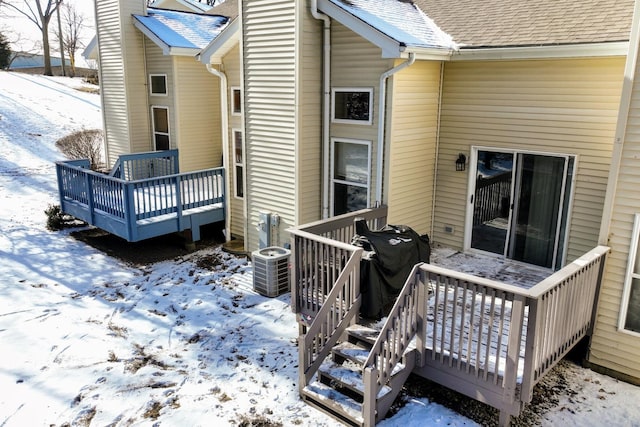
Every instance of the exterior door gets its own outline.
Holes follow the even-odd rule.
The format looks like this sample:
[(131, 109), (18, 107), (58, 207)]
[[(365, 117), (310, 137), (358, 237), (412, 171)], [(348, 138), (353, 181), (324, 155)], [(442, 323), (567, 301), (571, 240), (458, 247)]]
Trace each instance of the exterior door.
[(559, 269), (563, 264), (568, 211), (572, 182), (574, 163), (574, 157), (515, 152), (484, 150), (478, 149), (476, 153), (475, 176), (475, 186), (471, 200), (473, 212), (473, 223), (471, 229), (471, 248), (491, 252), (512, 259), (553, 269)]

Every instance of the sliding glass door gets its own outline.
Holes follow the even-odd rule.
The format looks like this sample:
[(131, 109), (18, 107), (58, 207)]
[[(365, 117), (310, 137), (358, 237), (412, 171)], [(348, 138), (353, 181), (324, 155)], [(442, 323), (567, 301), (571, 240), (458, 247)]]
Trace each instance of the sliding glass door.
[(574, 165), (574, 157), (536, 154), (513, 151), (495, 151), (478, 149), (475, 153), (475, 183), (471, 198), (473, 223), (471, 229), (471, 248), (491, 252), (512, 259), (553, 269), (560, 268), (563, 260), (567, 218)]

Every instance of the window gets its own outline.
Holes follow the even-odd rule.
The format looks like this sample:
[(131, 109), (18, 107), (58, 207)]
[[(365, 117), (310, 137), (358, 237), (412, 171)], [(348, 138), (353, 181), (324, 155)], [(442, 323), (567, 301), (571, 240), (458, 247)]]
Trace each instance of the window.
[(369, 88), (334, 88), (332, 91), (332, 121), (335, 123), (360, 124), (372, 124), (373, 93), (373, 89)]
[(634, 223), (633, 232), (631, 236), (631, 244), (629, 252), (628, 263), (624, 286), (623, 297), (619, 322), (619, 328), (625, 331), (640, 335), (640, 254), (638, 250), (638, 246), (640, 238), (640, 214), (636, 214)]
[(233, 115), (240, 115), (242, 112), (242, 98), (241, 89), (238, 87), (231, 87), (231, 110)]
[(235, 196), (238, 198), (243, 198), (244, 194), (244, 166), (243, 143), (242, 132), (238, 130), (233, 130), (234, 156), (234, 168), (235, 172), (234, 176), (235, 182)]
[(332, 144), (332, 168), (331, 172), (332, 182), (332, 197), (333, 215), (339, 215), (344, 213), (351, 212), (368, 207), (370, 184), (371, 142), (355, 140), (334, 140)]
[(163, 74), (150, 74), (150, 85), (151, 95), (162, 96), (167, 96), (167, 76)]
[(166, 107), (152, 106), (152, 123), (153, 129), (155, 150), (167, 150), (170, 148), (169, 127), (169, 119), (168, 108)]

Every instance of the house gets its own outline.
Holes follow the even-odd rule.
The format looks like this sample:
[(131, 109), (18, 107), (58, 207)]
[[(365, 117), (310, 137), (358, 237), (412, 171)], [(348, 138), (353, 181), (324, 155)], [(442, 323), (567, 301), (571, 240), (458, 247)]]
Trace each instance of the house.
[[(550, 366), (584, 335), (592, 331), (587, 359), (592, 367), (640, 384), (637, 358), (640, 351), (638, 240), (640, 236), (640, 202), (632, 191), (638, 179), (633, 167), (639, 149), (636, 66), (639, 42), (638, 5), (633, 0), (512, 2), (457, 0), (317, 0), (227, 1), (207, 12), (146, 8), (143, 1), (105, 0), (96, 5), (108, 160), (113, 163), (122, 154), (169, 148), (180, 149), (181, 170), (224, 165), (227, 174), (230, 234), (243, 238), (246, 251), (265, 245), (287, 245), (291, 229), (369, 207), (384, 206), (388, 223), (409, 225), (421, 234), (428, 233), (434, 242), (461, 251), (478, 252), (559, 272), (581, 263), (598, 245), (612, 248), (599, 284), (597, 311), (591, 320), (592, 306), (578, 336), (554, 356)], [(181, 9), (191, 1), (158, 1), (155, 5)], [(188, 39), (185, 20), (204, 37)], [(510, 402), (507, 411), (517, 412), (518, 402)]]

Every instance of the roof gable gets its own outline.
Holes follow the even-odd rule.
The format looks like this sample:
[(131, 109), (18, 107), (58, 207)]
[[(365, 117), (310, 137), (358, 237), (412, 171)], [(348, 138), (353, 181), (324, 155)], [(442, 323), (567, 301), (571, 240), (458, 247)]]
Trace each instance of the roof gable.
[(155, 43), (163, 49), (164, 54), (175, 55), (189, 55), (194, 56), (216, 38), (229, 22), (227, 17), (149, 8), (146, 16), (134, 15), (134, 25)]

